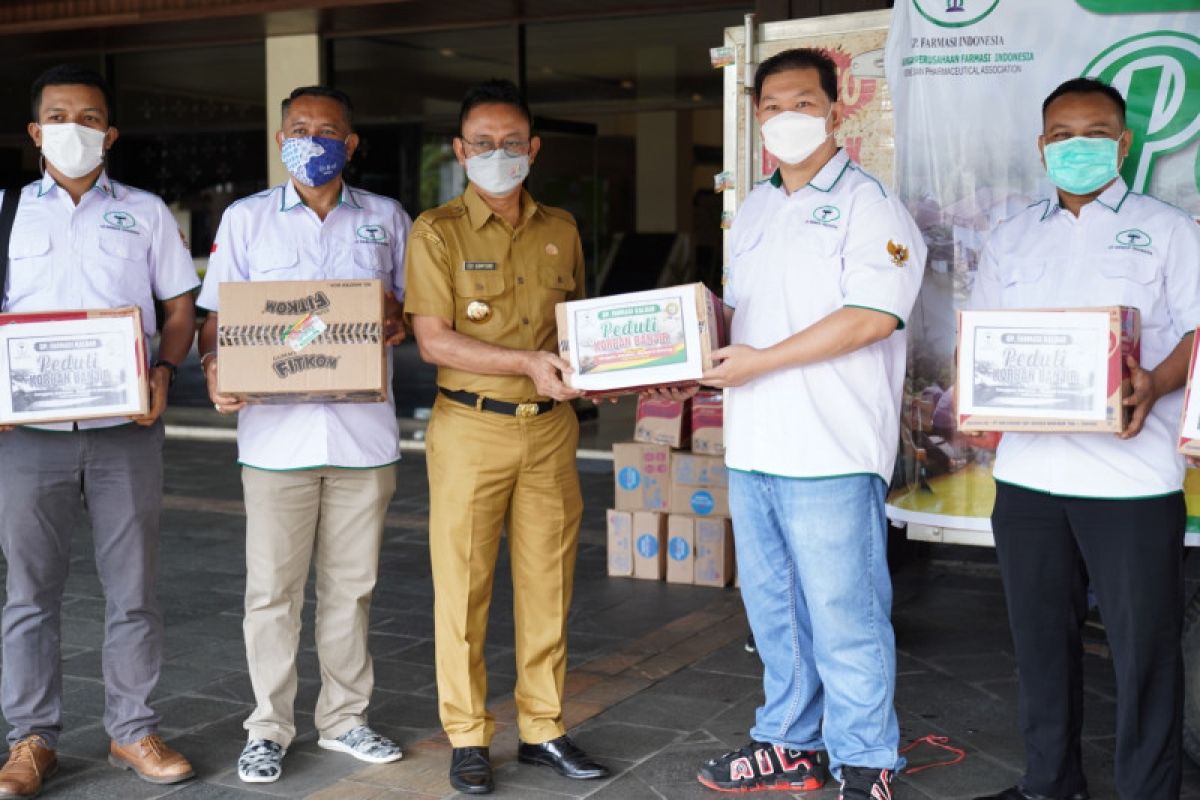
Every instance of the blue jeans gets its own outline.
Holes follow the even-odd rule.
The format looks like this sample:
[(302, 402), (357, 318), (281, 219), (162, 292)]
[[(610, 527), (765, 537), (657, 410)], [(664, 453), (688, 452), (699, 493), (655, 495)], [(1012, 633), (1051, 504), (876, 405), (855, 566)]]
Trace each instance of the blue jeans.
[(894, 704), (895, 676), (895, 642), (890, 617), (892, 591), (886, 556), (885, 482), (875, 474), (819, 479), (799, 479), (730, 470), (729, 487), (741, 591), (764, 670), (764, 704), (758, 709), (751, 738), (796, 749), (826, 750), (836, 776), (842, 765), (898, 770), (905, 764), (897, 752), (899, 733)]

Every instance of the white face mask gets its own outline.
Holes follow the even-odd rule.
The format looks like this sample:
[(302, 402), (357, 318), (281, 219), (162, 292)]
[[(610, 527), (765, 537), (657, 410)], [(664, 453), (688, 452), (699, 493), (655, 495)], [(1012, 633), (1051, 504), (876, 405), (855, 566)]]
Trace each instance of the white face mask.
[(102, 164), (104, 156), (104, 144), (106, 132), (72, 123), (40, 124), (42, 136), (41, 152), (47, 161), (68, 178), (79, 178), (85, 176)]
[(816, 151), (832, 133), (825, 130), (828, 117), (817, 117), (794, 111), (785, 111), (772, 117), (762, 124), (761, 130), (764, 144), (767, 150), (781, 162), (789, 165), (801, 163)]
[(484, 155), (479, 155), (468, 158), (465, 166), (468, 179), (489, 195), (504, 196), (523, 183), (529, 173), (530, 162), (529, 155), (511, 156), (501, 150)]

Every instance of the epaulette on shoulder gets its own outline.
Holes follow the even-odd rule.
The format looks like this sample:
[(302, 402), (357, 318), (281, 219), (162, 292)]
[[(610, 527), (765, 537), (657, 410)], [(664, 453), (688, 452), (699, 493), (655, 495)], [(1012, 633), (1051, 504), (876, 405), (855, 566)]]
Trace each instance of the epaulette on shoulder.
[(455, 219), (464, 216), (467, 212), (466, 206), (462, 202), (460, 197), (456, 199), (437, 207), (425, 211), (420, 214), (418, 219), (430, 224), (434, 224), (439, 221), (444, 220)]

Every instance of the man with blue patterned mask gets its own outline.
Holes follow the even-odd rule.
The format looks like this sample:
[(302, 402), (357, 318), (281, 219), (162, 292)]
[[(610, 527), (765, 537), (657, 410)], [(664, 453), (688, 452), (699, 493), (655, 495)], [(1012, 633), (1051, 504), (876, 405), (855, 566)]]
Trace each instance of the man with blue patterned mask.
[(340, 182), (336, 181), (358, 147), (359, 136), (351, 130), (348, 115), (338, 112), (337, 105), (317, 95), (305, 94), (294, 98), (287, 103), (282, 128), (276, 134), (283, 163), (298, 185), (297, 190), (309, 205), (309, 195), (330, 194), (336, 199), (340, 194)]

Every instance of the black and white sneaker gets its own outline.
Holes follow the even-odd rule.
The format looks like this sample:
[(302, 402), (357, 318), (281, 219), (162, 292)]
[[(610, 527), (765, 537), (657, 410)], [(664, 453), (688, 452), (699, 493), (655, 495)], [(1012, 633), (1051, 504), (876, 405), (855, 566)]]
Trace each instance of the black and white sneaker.
[(246, 744), (238, 760), (238, 776), (241, 781), (249, 783), (268, 783), (277, 781), (282, 775), (282, 761), (287, 750), (276, 742), (266, 739), (251, 739)]
[(795, 750), (772, 744), (753, 741), (744, 747), (703, 763), (697, 774), (698, 782), (711, 789), (727, 792), (750, 792), (774, 790), (793, 792), (821, 789), (828, 777), (825, 754), (820, 751)]
[(838, 800), (894, 800), (891, 785), (896, 775), (891, 769), (880, 769), (849, 766), (842, 766), (842, 785)]

